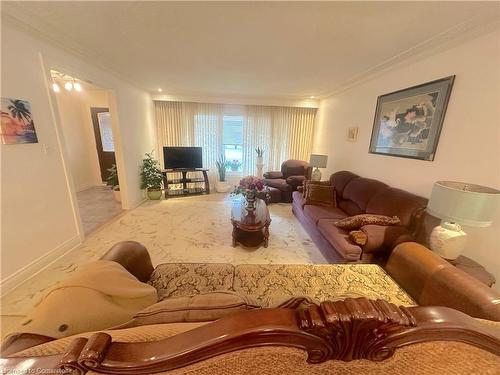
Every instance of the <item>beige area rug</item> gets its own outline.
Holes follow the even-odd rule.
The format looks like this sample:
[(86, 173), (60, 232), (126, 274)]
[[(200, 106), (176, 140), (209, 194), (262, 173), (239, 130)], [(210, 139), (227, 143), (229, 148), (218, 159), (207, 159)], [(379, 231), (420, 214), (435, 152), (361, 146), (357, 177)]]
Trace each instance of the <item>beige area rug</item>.
[(99, 259), (114, 243), (125, 240), (134, 240), (142, 243), (148, 248), (154, 265), (172, 262), (203, 262), (214, 263), (225, 262), (234, 264), (255, 263), (261, 264), (274, 263), (291, 263), (296, 264), (327, 263), (291, 211), (291, 204), (273, 204), (269, 206), (272, 221), (268, 248), (246, 249), (239, 246), (232, 248), (231, 243), (232, 226), (230, 222), (231, 197), (221, 194), (211, 194), (207, 196), (196, 196), (157, 201), (148, 201), (137, 208), (121, 216), (94, 232), (78, 247), (8, 295), (2, 301), (2, 314), (12, 318), (25, 316), (49, 288), (75, 270), (79, 264)]

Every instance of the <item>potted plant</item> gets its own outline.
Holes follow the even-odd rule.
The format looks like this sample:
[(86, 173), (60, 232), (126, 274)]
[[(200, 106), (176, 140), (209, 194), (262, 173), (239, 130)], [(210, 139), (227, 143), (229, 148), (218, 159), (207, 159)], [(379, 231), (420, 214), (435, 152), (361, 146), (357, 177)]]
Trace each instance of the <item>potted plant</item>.
[(217, 192), (221, 193), (225, 193), (229, 191), (230, 187), (230, 186), (226, 181), (226, 170), (228, 166), (228, 163), (225, 157), (226, 156), (222, 154), (218, 160), (216, 161), (216, 165), (218, 173), (218, 181), (216, 181), (215, 186)]
[(264, 167), (263, 159), (264, 149), (257, 147), (255, 150), (257, 154), (256, 163), (257, 173), (257, 177), (262, 178), (263, 176), (263, 165)]
[(113, 164), (111, 168), (107, 169), (108, 173), (109, 171), (109, 175), (106, 181), (106, 185), (111, 187), (112, 188), (114, 197), (116, 201), (121, 202), (121, 197), (119, 185), (119, 181), (118, 177), (116, 164)]
[(241, 166), (242, 166), (242, 162), (241, 162), (238, 160), (234, 160), (230, 162), (229, 165), (231, 169), (231, 171), (235, 171), (234, 172), (238, 171)]
[(153, 151), (150, 153), (146, 153), (141, 168), (140, 177), (141, 175), (141, 189), (146, 189), (148, 198), (153, 200), (157, 200), (161, 199), (162, 191), (163, 175), (160, 170), (158, 161), (153, 158)]

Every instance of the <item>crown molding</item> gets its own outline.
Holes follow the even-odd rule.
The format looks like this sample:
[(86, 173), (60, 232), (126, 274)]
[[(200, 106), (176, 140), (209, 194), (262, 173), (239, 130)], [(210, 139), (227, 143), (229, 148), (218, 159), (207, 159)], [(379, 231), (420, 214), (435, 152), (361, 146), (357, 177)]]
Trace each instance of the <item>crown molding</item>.
[(216, 95), (194, 94), (170, 94), (152, 94), (152, 99), (155, 101), (178, 101), (187, 102), (210, 103), (226, 104), (233, 105), (256, 105), (279, 106), (294, 107), (319, 108), (319, 100), (312, 99), (277, 97), (246, 96), (238, 95)]
[[(144, 88), (129, 77), (122, 74), (106, 65), (96, 62), (96, 57), (93, 53), (85, 52), (83, 50), (73, 47), (75, 43), (63, 42), (53, 37), (48, 33), (38, 29), (33, 25), (29, 24), (23, 20), (2, 10), (1, 17), (1, 22), (16, 30), (26, 33), (31, 37), (44, 43), (46, 43), (50, 46), (58, 49), (84, 62), (90, 66), (99, 69), (113, 77), (115, 79), (124, 82), (137, 89), (150, 93), (150, 91)], [(91, 84), (99, 84), (89, 80), (89, 77), (77, 77)], [(75, 74), (75, 72), (63, 72), (68, 73)], [(110, 86), (105, 89), (112, 89)]]
[(473, 17), (442, 32), (402, 52), (397, 54), (382, 62), (348, 79), (331, 91), (318, 95), (319, 99), (322, 100), (339, 94), (359, 85), (378, 77), (383, 74), (392, 69), (410, 64), (416, 61), (419, 61), (443, 51), (450, 49), (467, 41), (491, 32), (500, 28), (500, 20), (498, 15), (491, 15), (487, 17)]

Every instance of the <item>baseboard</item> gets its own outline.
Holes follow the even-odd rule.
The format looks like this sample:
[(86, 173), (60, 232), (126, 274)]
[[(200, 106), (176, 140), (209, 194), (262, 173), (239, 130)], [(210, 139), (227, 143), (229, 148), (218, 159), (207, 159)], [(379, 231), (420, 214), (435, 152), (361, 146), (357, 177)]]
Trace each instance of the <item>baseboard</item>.
[(45, 269), (57, 260), (82, 243), (78, 235), (61, 244), (39, 258), (30, 263), (13, 274), (0, 281), (0, 293), (2, 297), (10, 292), (20, 285), (26, 282)]

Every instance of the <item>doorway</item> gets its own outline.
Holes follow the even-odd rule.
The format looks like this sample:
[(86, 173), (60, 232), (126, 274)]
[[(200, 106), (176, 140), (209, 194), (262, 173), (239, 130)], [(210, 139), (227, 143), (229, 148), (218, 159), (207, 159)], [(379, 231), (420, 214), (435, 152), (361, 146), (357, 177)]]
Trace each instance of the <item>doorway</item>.
[(65, 145), (67, 170), (75, 192), (83, 236), (87, 236), (113, 219), (123, 211), (118, 186), (118, 176), (115, 163), (115, 151), (112, 124), (112, 115), (109, 110), (108, 91), (79, 79), (60, 72), (51, 71), (53, 87), (61, 122), (62, 137)]
[(101, 178), (104, 183), (106, 183), (110, 176), (110, 171), (116, 163), (115, 155), (114, 142), (111, 120), (111, 116), (109, 112), (109, 108), (99, 108), (91, 107), (91, 115), (98, 159), (100, 167)]

